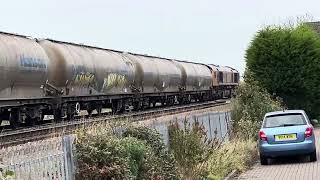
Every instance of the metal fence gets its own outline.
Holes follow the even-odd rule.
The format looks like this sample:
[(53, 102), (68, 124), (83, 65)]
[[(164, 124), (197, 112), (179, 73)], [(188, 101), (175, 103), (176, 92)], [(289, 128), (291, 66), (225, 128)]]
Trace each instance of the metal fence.
[(178, 122), (178, 123), (180, 127), (184, 127), (184, 123), (185, 121), (189, 124), (190, 122), (190, 125), (195, 124), (193, 123), (198, 122), (202, 125), (203, 125), (206, 131), (208, 139), (218, 139), (222, 141), (227, 140), (228, 140), (230, 131), (231, 123), (231, 113), (228, 111), (224, 112), (212, 112), (192, 115), (192, 116), (179, 117), (175, 117), (169, 121), (154, 121), (150, 126), (155, 129), (159, 131), (163, 136), (165, 142), (167, 146), (169, 142), (169, 138), (168, 125), (173, 122)]
[(72, 146), (74, 138), (73, 136), (66, 136), (64, 137), (59, 137), (37, 142), (28, 143), (23, 145), (16, 146), (5, 148), (0, 150), (0, 159), (2, 171), (2, 176), (6, 172), (12, 171), (14, 175), (13, 179), (22, 180), (42, 180), (53, 179), (57, 180), (62, 179), (67, 179), (74, 180), (74, 166)]

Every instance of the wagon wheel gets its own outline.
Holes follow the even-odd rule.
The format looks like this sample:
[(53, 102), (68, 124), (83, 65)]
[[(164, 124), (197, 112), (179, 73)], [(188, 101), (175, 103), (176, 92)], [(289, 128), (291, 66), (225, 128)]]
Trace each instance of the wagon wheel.
[(16, 128), (20, 127), (21, 123), (20, 124), (19, 110), (12, 110), (10, 113), (9, 118), (10, 126), (12, 129), (16, 129)]
[(71, 114), (67, 114), (67, 120), (74, 120), (75, 118), (75, 114), (73, 113), (69, 113)]
[(25, 121), (26, 122), (26, 126), (34, 126), (36, 121), (37, 121), (37, 118), (27, 117)]
[(62, 120), (62, 116), (61, 109), (55, 109), (53, 113), (54, 117), (54, 122), (61, 122)]
[(44, 119), (45, 115), (43, 111), (42, 111), (40, 116), (40, 120), (39, 123), (41, 124), (45, 123)]
[(136, 111), (140, 110), (140, 103), (136, 101), (136, 102), (133, 103), (134, 111)]
[(89, 108), (88, 107), (87, 112), (89, 117), (93, 116), (92, 115), (93, 109)]
[(101, 108), (100, 106), (96, 108), (97, 114), (99, 117), (101, 115), (102, 111), (102, 106)]
[(3, 129), (3, 126), (1, 126), (2, 124), (2, 119), (0, 119), (0, 131)]

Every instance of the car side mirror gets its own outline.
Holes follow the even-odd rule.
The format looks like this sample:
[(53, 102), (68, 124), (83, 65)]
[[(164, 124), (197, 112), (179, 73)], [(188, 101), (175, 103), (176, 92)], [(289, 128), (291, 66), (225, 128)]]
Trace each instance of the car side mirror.
[(316, 119), (312, 119), (311, 122), (313, 125), (318, 124), (318, 120)]

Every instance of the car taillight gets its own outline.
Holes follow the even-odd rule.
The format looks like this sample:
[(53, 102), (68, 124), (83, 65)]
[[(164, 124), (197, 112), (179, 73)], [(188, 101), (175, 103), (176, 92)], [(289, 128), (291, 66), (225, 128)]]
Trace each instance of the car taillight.
[(259, 131), (259, 138), (263, 141), (267, 141), (267, 136), (266, 135), (263, 131)]
[(307, 137), (311, 137), (313, 132), (313, 128), (311, 127), (307, 127), (306, 132), (305, 130), (305, 135), (306, 139)]

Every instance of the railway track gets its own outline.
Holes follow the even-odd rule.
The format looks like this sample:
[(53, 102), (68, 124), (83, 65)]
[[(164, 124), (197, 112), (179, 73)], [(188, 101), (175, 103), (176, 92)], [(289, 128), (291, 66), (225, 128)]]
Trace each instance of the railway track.
[(203, 109), (211, 107), (224, 105), (228, 103), (227, 100), (219, 100), (215, 101), (212, 101), (200, 103), (196, 103), (185, 105), (178, 105), (170, 107), (165, 107), (157, 108), (139, 112), (135, 112), (127, 113), (119, 115), (111, 115), (95, 117), (82, 118), (72, 121), (65, 121), (57, 123), (52, 123), (26, 128), (15, 130), (6, 131), (0, 133), (0, 148), (9, 146), (13, 145), (22, 144), (28, 142), (40, 140), (42, 139), (74, 133), (77, 129), (88, 126), (92, 125), (95, 123), (99, 123), (114, 120), (127, 119), (131, 121), (142, 121), (147, 119), (160, 117), (165, 115), (169, 115), (186, 112), (190, 111)]

